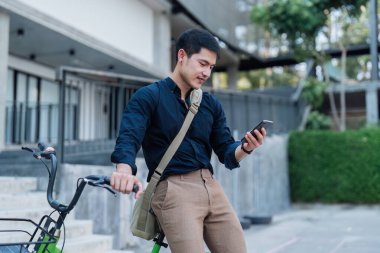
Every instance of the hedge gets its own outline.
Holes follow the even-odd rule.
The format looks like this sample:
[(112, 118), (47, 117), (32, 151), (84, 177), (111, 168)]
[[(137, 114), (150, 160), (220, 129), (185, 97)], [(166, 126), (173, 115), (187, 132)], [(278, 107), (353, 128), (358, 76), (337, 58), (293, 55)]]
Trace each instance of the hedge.
[(365, 203), (369, 204), (380, 203), (380, 129), (364, 129), (366, 130), (340, 132), (324, 131), (316, 131), (294, 132), (290, 134), (289, 141), (289, 168), (291, 197), (294, 202), (350, 203)]

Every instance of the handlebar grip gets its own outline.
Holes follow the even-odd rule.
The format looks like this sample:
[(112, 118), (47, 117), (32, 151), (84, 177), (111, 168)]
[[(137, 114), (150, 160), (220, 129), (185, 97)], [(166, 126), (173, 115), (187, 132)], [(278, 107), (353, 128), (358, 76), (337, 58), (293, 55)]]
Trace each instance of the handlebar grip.
[(133, 188), (132, 192), (137, 193), (139, 189), (138, 185), (136, 183), (133, 187)]
[(106, 176), (104, 179), (104, 183), (108, 185), (110, 185), (110, 177)]
[[(105, 178), (104, 176), (104, 183), (108, 185), (110, 185), (110, 177), (106, 176)], [(136, 183), (133, 187), (132, 192), (137, 193), (139, 189), (138, 185)]]
[(39, 147), (40, 151), (44, 151), (46, 149), (46, 145), (43, 143), (38, 143), (38, 149)]

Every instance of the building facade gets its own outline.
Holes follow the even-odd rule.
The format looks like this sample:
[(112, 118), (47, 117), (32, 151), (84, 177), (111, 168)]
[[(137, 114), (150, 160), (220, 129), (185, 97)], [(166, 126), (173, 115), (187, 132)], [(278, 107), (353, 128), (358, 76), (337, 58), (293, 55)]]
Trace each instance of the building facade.
[[(184, 30), (195, 27), (207, 29), (218, 38), (221, 48), (221, 56), (214, 70), (227, 72), (229, 88), (234, 91), (242, 63), (253, 69), (266, 66), (267, 62), (257, 56), (261, 43), (259, 33), (251, 38), (249, 14), (252, 3), (248, 0), (222, 0), (218, 1), (206, 0), (200, 6), (199, 1), (165, 0), (84, 0), (79, 2), (74, 0), (60, 1), (38, 0), (0, 0), (0, 151), (24, 144), (33, 144), (40, 141), (52, 144), (106, 139), (110, 140), (116, 137), (122, 111), (134, 91), (141, 86), (166, 76), (170, 73), (175, 63), (174, 49), (175, 39)], [(277, 131), (282, 132), (296, 128), (299, 109), (291, 97), (283, 98), (258, 94), (253, 97), (237, 93), (216, 94), (225, 108), (228, 120), (236, 118), (234, 106), (239, 105), (245, 108), (251, 104), (255, 104), (255, 113), (248, 109), (242, 120), (230, 120), (232, 130), (245, 131), (262, 118), (269, 118), (282, 122), (283, 109), (295, 116), (278, 126)], [(61, 75), (64, 68), (66, 75)], [(206, 86), (212, 86), (211, 81)]]
[[(170, 5), (164, 1), (113, 0), (109, 1), (95, 0), (75, 1), (15, 0), (1, 0), (0, 5), (0, 117), (0, 150), (13, 145), (43, 141), (50, 143), (56, 143), (58, 139), (58, 115), (60, 87), (56, 79), (56, 71), (61, 65), (96, 70), (122, 73), (129, 76), (149, 80), (159, 79), (169, 74), (171, 65), (171, 46)], [(112, 114), (110, 103), (110, 94), (115, 91), (105, 85), (94, 85), (90, 79), (71, 76), (67, 79), (65, 97), (65, 140), (85, 140), (97, 138), (107, 138), (110, 133), (108, 121)], [(128, 85), (128, 80), (124, 80), (124, 85)]]

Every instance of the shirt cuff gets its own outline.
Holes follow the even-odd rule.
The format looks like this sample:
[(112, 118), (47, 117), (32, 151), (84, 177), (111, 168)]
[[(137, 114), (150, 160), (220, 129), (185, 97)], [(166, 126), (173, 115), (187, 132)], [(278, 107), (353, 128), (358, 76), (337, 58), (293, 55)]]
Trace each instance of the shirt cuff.
[(132, 171), (132, 175), (136, 176), (137, 172), (137, 166), (134, 164), (129, 164), (131, 167)]
[(240, 165), (238, 161), (236, 160), (235, 151), (237, 148), (241, 143), (240, 141), (237, 141), (230, 145), (226, 153), (225, 162), (225, 167), (229, 169), (232, 169), (240, 167)]
[(116, 154), (114, 152), (111, 156), (111, 162), (116, 163), (114, 164), (121, 163), (122, 163), (130, 165), (130, 166), (132, 170), (132, 175), (134, 175), (134, 177), (137, 173), (137, 167), (134, 162), (132, 162), (126, 159), (122, 159), (118, 158)]

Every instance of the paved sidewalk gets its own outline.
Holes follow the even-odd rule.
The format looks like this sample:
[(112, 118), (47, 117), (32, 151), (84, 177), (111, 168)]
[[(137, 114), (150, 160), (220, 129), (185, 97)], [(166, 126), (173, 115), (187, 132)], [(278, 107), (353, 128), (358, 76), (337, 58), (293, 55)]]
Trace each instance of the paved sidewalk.
[(380, 206), (329, 205), (297, 205), (288, 211), (273, 217), (272, 225), (262, 226), (253, 226), (245, 232), (249, 253), (380, 253)]
[[(291, 209), (281, 214), (275, 215), (270, 225), (256, 225), (247, 230), (244, 230), (249, 253), (380, 253), (380, 205), (372, 206), (338, 205), (294, 205)], [(143, 242), (138, 249), (134, 249), (134, 253), (147, 253), (151, 252), (152, 242)], [(170, 249), (162, 249), (159, 253), (169, 253)]]

